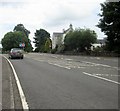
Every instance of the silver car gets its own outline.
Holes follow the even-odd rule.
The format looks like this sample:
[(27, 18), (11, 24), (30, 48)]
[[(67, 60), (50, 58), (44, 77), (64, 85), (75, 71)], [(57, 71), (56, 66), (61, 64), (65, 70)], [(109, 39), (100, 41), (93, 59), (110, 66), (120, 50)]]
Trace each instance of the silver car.
[(24, 57), (23, 51), (24, 52), (22, 49), (18, 48), (12, 48), (9, 54), (9, 58), (13, 59), (14, 58), (18, 58), (23, 59)]

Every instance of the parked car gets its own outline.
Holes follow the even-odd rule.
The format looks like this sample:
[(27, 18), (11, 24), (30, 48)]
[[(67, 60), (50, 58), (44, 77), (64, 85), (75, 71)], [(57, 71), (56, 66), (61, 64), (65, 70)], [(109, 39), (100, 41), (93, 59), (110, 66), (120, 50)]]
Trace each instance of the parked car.
[(18, 48), (12, 48), (9, 54), (9, 58), (13, 59), (14, 58), (18, 58), (23, 59), (24, 57), (23, 51), (24, 52), (22, 49)]

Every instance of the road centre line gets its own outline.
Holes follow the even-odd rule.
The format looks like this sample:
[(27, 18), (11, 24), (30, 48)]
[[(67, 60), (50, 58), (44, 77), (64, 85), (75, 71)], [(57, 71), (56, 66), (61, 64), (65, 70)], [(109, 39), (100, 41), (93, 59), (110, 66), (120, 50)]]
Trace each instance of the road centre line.
[(120, 83), (109, 79), (98, 76), (85, 72), (83, 72), (83, 74), (93, 77), (106, 81), (114, 83), (120, 85)]
[(8, 62), (10, 65), (13, 71), (13, 72), (16, 82), (20, 96), (22, 104), (23, 110), (25, 111), (29, 111), (29, 109), (25, 96), (21, 85), (16, 72), (15, 69), (10, 61), (7, 57), (3, 56)]

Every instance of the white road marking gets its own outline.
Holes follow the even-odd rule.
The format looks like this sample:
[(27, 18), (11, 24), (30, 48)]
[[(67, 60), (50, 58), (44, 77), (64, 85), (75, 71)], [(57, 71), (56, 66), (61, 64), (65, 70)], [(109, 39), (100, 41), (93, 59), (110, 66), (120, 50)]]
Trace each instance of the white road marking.
[(100, 76), (110, 76), (110, 74), (94, 74), (93, 72), (93, 75)]
[(51, 55), (51, 57), (55, 58), (59, 58), (56, 56)]
[(48, 62), (49, 64), (57, 66), (63, 68), (68, 69), (72, 69), (70, 67), (66, 67), (58, 64)]
[(114, 68), (115, 69), (120, 70), (118, 67), (113, 67), (108, 65), (95, 63), (86, 61), (81, 61), (88, 64), (91, 64), (97, 66), (101, 66), (110, 68)]
[(70, 61), (74, 60), (73, 59), (65, 58), (65, 60)]
[(96, 59), (100, 60), (100, 58), (98, 56)]
[(13, 73), (15, 77), (16, 82), (20, 96), (22, 104), (23, 110), (25, 111), (29, 111), (29, 109), (25, 96), (21, 85), (16, 72), (15, 69), (10, 61), (9, 59), (8, 61), (8, 57), (7, 59), (4, 55), (4, 59), (5, 57), (6, 59), (10, 65), (13, 71)]
[(113, 76), (117, 77), (120, 76), (120, 75), (119, 75), (115, 74), (117, 75), (113, 74), (115, 75), (107, 74), (94, 74), (93, 72), (93, 75), (100, 76)]
[(98, 76), (85, 72), (83, 72), (83, 74), (93, 77), (106, 81), (114, 83), (120, 85), (120, 83), (109, 79)]
[(86, 61), (81, 61), (88, 64), (92, 64), (96, 66), (102, 66), (110, 68), (112, 66), (101, 64), (99, 64), (95, 63)]
[(14, 102), (13, 89), (12, 81), (11, 74), (10, 75), (10, 79), (9, 77), (10, 81), (10, 90), (11, 102), (11, 109), (14, 109), (15, 107)]

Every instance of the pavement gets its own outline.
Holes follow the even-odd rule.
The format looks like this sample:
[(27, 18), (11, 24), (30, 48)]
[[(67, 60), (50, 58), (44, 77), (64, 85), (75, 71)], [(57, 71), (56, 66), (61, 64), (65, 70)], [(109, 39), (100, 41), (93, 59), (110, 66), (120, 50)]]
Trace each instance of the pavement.
[(2, 57), (0, 53), (0, 111), (2, 108)]
[(18, 90), (15, 79), (14, 80), (14, 76), (11, 68), (7, 60), (3, 57), (2, 58), (2, 83), (1, 81), (2, 85), (2, 103), (1, 101), (2, 105), (2, 110), (18, 109), (21, 109), (22, 111), (22, 107), (20, 98)]

